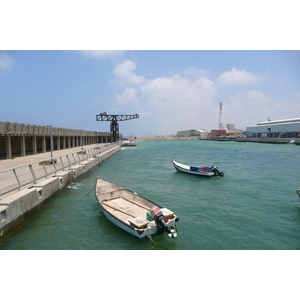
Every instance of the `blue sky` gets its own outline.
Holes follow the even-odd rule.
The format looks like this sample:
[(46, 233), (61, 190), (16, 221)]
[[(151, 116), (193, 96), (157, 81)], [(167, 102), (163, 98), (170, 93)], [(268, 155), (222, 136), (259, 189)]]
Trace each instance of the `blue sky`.
[(192, 129), (218, 129), (219, 117), (219, 102), (223, 102), (223, 124), (232, 123), (240, 130), (265, 120), (270, 116), (271, 120), (299, 117), (300, 105), (300, 51), (205, 51), (189, 50), (85, 51), (38, 51), (0, 51), (0, 93), (1, 103), (0, 120), (4, 121), (69, 128), (90, 130), (109, 131), (109, 122), (96, 122), (96, 115), (104, 111), (110, 114), (140, 114), (139, 119), (120, 122), (120, 132), (126, 135), (169, 135), (181, 130)]
[[(223, 102), (223, 124), (232, 123), (240, 130), (262, 121), (300, 117), (300, 59), (298, 10), (293, 0), (286, 0), (284, 5), (280, 2), (270, 5), (269, 1), (257, 0), (239, 2), (230, 0), (226, 1), (215, 0), (201, 3), (191, 0), (181, 2), (152, 0), (151, 2), (131, 0), (126, 1), (114, 0), (103, 2), (88, 0), (84, 3), (65, 0), (54, 0), (50, 4), (29, 0), (25, 1), (8, 1), (2, 4), (0, 23), (1, 32), (0, 47), (0, 121), (4, 121), (79, 129), (109, 131), (109, 122), (96, 122), (96, 115), (104, 111), (110, 114), (140, 114), (139, 119), (120, 122), (120, 132), (126, 135), (167, 135), (188, 129), (217, 129), (219, 122), (219, 102)], [(97, 49), (115, 49), (114, 51)]]
[(223, 124), (232, 123), (240, 130), (262, 121), (271, 120), (300, 117), (300, 51), (205, 51), (189, 50), (85, 51), (30, 51), (7, 51), (0, 51), (0, 93), (1, 103), (0, 120), (4, 121), (69, 128), (90, 130), (109, 131), (109, 122), (96, 122), (96, 115), (104, 111), (110, 114), (140, 114), (139, 119), (120, 122), (120, 132), (126, 135), (169, 135), (181, 130), (192, 129), (218, 129), (219, 117), (219, 102), (223, 102)]

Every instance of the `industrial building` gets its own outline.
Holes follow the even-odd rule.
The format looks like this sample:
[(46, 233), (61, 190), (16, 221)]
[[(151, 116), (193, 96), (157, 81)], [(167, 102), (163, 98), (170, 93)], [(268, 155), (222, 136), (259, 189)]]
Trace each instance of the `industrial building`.
[(195, 130), (197, 129), (189, 129), (191, 130), (178, 131), (176, 136), (179, 138), (199, 139), (207, 139), (209, 133), (203, 129)]
[(256, 125), (247, 127), (246, 132), (247, 137), (254, 137), (258, 138), (262, 137), (275, 138), (300, 138), (300, 118), (271, 121), (269, 117), (269, 121), (261, 122)]
[(240, 129), (236, 129), (234, 124), (228, 124), (227, 123), (226, 128), (224, 128), (216, 130), (211, 130), (211, 138), (227, 137), (235, 137), (241, 134), (242, 132), (242, 130)]

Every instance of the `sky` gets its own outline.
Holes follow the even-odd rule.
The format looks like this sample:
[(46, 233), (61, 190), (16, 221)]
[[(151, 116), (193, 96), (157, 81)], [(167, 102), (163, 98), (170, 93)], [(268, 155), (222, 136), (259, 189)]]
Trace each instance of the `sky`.
[(115, 115), (130, 114), (139, 114), (138, 119), (119, 122), (120, 134), (140, 136), (149, 135), (172, 135), (182, 130), (195, 129), (203, 129), (207, 130), (218, 129), (219, 123), (219, 103), (223, 102), (223, 125), (234, 124), (236, 129), (243, 129), (262, 121), (294, 118), (300, 118), (300, 51), (258, 50), (135, 50), (103, 50), (84, 51), (70, 50), (6, 50), (0, 52), (0, 96), (1, 102), (0, 121), (5, 121), (76, 129), (109, 131), (110, 122), (96, 122), (96, 115), (104, 112)]
[[(77, 1), (63, 0), (42, 1), (30, 0), (25, 1), (15, 0), (1, 2), (0, 19), (1, 36), (0, 43), (0, 121), (109, 132), (109, 122), (96, 122), (96, 115), (105, 112), (109, 114), (140, 114), (138, 119), (119, 122), (122, 135), (167, 135), (189, 129), (219, 129), (219, 103), (223, 101), (223, 124), (233, 123), (239, 130), (263, 121), (300, 117), (300, 63), (299, 12), (297, 0), (280, 1), (258, 0), (245, 1), (227, 0), (196, 1), (144, 0)], [(287, 283), (287, 289), (282, 283), (283, 278), (272, 273), (266, 274), (263, 260), (258, 260), (265, 278), (278, 279), (284, 295), (288, 291), (292, 291), (288, 274), (294, 275), (294, 261), (284, 255), (283, 261), (293, 262), (280, 269)], [(235, 269), (235, 260), (240, 253), (235, 252), (230, 262), (229, 279), (235, 274), (241, 274), (241, 268)], [(246, 272), (237, 278), (243, 289), (243, 283), (253, 279), (253, 273)], [(243, 269), (248, 270), (257, 260), (257, 256), (250, 260), (247, 252), (247, 258), (243, 260)], [(209, 272), (216, 253), (212, 254), (209, 266)], [(93, 270), (87, 270), (86, 274), (93, 274)], [(217, 265), (218, 270), (222, 269), (222, 263)], [(130, 262), (138, 261), (136, 255)], [(191, 266), (184, 261), (181, 266)], [(25, 262), (22, 255), (19, 264)], [(242, 290), (237, 289), (239, 298)], [(275, 287), (276, 296), (280, 294)], [(174, 259), (179, 263), (178, 255)], [(228, 265), (224, 269), (228, 274)], [(193, 261), (200, 261), (198, 256)]]
[(0, 121), (109, 132), (109, 122), (96, 122), (96, 115), (101, 113), (139, 115), (138, 119), (119, 122), (120, 132), (124, 135), (172, 135), (182, 130), (195, 129), (213, 130), (219, 128), (219, 102), (223, 103), (222, 125), (234, 124), (237, 129), (244, 129), (263, 121), (296, 118), (300, 117), (300, 57), (298, 9), (293, 0), (286, 0), (284, 5), (280, 2), (270, 5), (269, 1), (257, 0), (239, 2), (234, 0), (201, 2), (189, 0), (184, 2), (151, 0), (151, 2), (134, 0), (101, 2), (88, 0), (82, 6), (81, 1), (53, 0), (50, 5), (35, 0), (21, 1), (17, 0), (3, 3), (1, 7), (0, 18), (1, 37), (0, 46)]

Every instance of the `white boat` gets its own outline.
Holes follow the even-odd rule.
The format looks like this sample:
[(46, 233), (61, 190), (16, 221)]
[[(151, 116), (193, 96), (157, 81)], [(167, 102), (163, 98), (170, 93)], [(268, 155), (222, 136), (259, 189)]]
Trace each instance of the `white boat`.
[(123, 146), (136, 146), (137, 145), (137, 141), (135, 140), (131, 140), (133, 141), (123, 141), (122, 147)]
[(174, 212), (162, 207), (155, 203), (133, 192), (111, 183), (104, 181), (97, 177), (95, 187), (95, 196), (106, 217), (114, 224), (128, 233), (140, 239), (144, 239), (154, 235), (164, 233), (162, 232), (167, 232), (169, 236), (174, 238), (177, 236), (176, 229), (176, 224), (179, 220), (179, 217), (174, 214)]
[(173, 160), (172, 161), (174, 167), (177, 171), (189, 174), (206, 177), (211, 177), (218, 176), (223, 177), (224, 175), (224, 173), (219, 171), (218, 168), (219, 167), (213, 166), (209, 167), (205, 167), (191, 166), (176, 162), (177, 161)]
[(131, 136), (130, 134), (129, 139), (125, 138), (124, 137), (122, 146), (135, 146), (137, 145), (136, 136), (134, 139), (132, 135)]

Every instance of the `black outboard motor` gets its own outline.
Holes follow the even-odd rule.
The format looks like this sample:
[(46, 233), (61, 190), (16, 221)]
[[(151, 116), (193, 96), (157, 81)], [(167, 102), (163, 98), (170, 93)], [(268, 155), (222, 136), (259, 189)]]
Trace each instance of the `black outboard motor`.
[[(150, 211), (153, 218), (158, 227), (158, 233), (161, 233), (165, 231), (168, 232), (170, 237), (175, 238), (177, 235), (175, 231), (173, 226), (168, 226), (165, 221), (164, 218), (162, 211), (156, 206), (154, 206)], [(163, 231), (159, 232), (159, 230), (160, 229)]]
[(219, 167), (213, 166), (212, 165), (211, 169), (213, 173), (214, 171), (215, 175), (222, 177), (224, 176), (224, 173), (219, 171), (218, 168)]

